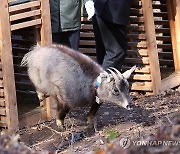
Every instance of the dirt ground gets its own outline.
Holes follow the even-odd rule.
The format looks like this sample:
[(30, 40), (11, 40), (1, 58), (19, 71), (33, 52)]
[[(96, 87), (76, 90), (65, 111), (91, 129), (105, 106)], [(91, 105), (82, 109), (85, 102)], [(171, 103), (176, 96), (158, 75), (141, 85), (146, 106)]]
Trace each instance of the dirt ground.
[(165, 92), (163, 92), (157, 96), (149, 96), (139, 95), (134, 98), (134, 105), (133, 110), (129, 111), (119, 107), (115, 104), (108, 103), (104, 103), (100, 108), (96, 116), (95, 121), (95, 133), (90, 136), (86, 136), (84, 132), (86, 124), (86, 115), (89, 109), (87, 108), (78, 108), (71, 111), (67, 116), (65, 120), (66, 129), (62, 132), (58, 129), (55, 123), (55, 120), (53, 119), (47, 122), (39, 124), (30, 128), (25, 128), (19, 131), (21, 144), (22, 143), (31, 148), (37, 150), (47, 150), (52, 152), (63, 153), (87, 153), (91, 151), (94, 151), (115, 140), (119, 142), (123, 137), (128, 137), (132, 141), (139, 140), (146, 137), (151, 135), (156, 134), (158, 128), (165, 126), (173, 126), (176, 120), (180, 118), (180, 87), (173, 90), (169, 90)]

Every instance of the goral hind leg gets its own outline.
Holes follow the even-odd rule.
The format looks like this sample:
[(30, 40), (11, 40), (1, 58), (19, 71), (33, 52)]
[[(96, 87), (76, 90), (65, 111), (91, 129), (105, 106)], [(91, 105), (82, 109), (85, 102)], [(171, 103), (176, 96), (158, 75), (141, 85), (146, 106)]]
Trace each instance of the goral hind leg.
[(69, 111), (70, 109), (66, 104), (62, 104), (58, 102), (57, 108), (57, 112), (56, 123), (59, 128), (63, 130), (64, 128), (64, 119), (66, 115)]

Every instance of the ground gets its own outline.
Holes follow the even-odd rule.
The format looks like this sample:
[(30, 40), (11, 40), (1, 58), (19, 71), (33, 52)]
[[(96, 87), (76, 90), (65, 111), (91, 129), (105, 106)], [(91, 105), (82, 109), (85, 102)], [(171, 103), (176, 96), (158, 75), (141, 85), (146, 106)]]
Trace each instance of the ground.
[(114, 141), (114, 140), (118, 142), (124, 137), (128, 137), (132, 141), (139, 140), (148, 136), (155, 135), (158, 129), (166, 126), (171, 126), (175, 125), (175, 121), (180, 118), (180, 87), (173, 90), (172, 89), (164, 92), (156, 96), (149, 96), (139, 95), (134, 98), (134, 107), (132, 111), (128, 111), (120, 107), (115, 104), (108, 103), (104, 103), (99, 110), (96, 116), (95, 123), (95, 133), (90, 136), (86, 136), (84, 133), (86, 122), (86, 115), (89, 109), (85, 108), (80, 108), (72, 110), (67, 116), (65, 120), (66, 130), (62, 132), (58, 129), (53, 119), (50, 121), (43, 123), (37, 125), (29, 128), (25, 128), (19, 131), (20, 137), (20, 142), (33, 149), (38, 150), (58, 151), (60, 153), (85, 153), (96, 150)]

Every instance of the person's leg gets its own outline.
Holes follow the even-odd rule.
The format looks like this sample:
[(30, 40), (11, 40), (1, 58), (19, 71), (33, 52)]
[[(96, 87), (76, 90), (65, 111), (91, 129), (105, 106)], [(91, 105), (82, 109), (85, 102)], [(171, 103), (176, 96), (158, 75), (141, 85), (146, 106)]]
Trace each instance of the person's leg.
[(60, 32), (58, 33), (52, 33), (52, 42), (54, 43), (61, 44), (62, 42), (63, 35), (62, 37), (63, 34)]
[(69, 37), (69, 33), (67, 32), (61, 32), (57, 33), (52, 33), (52, 39), (53, 43), (61, 44), (65, 45), (69, 47), (72, 47), (70, 46)]
[(96, 52), (97, 62), (101, 65), (102, 65), (105, 54), (105, 48), (103, 43), (102, 38), (100, 31), (99, 26), (97, 22), (96, 15), (94, 15), (92, 19), (94, 32), (96, 45)]
[(79, 46), (80, 36), (80, 30), (74, 30), (76, 31), (71, 31), (67, 32), (68, 34), (67, 33), (69, 45), (72, 49), (77, 50), (79, 50)]
[(103, 68), (113, 67), (117, 67), (116, 68), (122, 65), (124, 61), (127, 51), (127, 39), (126, 26), (114, 24), (110, 22), (104, 20), (98, 17), (97, 18), (98, 24), (99, 26), (106, 52), (103, 62), (102, 67), (103, 65)]

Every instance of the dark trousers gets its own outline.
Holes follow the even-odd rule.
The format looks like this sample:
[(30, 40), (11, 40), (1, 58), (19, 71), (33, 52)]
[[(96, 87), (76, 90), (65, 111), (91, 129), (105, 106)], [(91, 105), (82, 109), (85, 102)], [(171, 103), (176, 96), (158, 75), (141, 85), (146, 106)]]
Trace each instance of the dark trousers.
[(123, 64), (127, 51), (127, 37), (126, 26), (124, 25), (120, 25), (112, 23), (108, 21), (102, 19), (96, 16), (94, 16), (93, 19), (93, 25), (95, 37), (96, 45), (97, 60), (99, 64), (101, 64), (103, 68), (113, 67), (118, 68)]
[(78, 50), (79, 48), (80, 32), (80, 30), (76, 30), (74, 31), (61, 32), (57, 33), (52, 33), (52, 37), (53, 43), (56, 43), (66, 45), (75, 50)]

